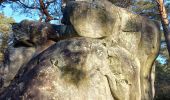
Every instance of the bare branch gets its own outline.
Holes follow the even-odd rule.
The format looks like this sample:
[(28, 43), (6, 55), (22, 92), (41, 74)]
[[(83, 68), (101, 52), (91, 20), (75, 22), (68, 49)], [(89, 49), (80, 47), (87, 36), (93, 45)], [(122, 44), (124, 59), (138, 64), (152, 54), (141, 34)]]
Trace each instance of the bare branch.
[(53, 20), (53, 18), (49, 13), (46, 7), (45, 6), (44, 2), (42, 1), (44, 0), (39, 0), (41, 12), (46, 16), (46, 20), (44, 21), (48, 22), (52, 20)]
[(57, 0), (53, 0), (51, 1), (47, 1), (46, 4), (45, 8), (47, 9), (51, 3), (53, 3)]
[(35, 9), (39, 9), (40, 11), (40, 8), (38, 7), (29, 6), (25, 4), (19, 0), (18, 1), (17, 3), (21, 4), (24, 8)]

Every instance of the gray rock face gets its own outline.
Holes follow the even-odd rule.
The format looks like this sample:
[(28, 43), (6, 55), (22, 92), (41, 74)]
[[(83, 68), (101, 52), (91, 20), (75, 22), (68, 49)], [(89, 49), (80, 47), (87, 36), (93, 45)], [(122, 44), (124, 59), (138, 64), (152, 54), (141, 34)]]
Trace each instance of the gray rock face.
[(33, 59), (27, 64), (26, 64), (19, 70), (18, 74), (7, 89), (0, 95), (0, 99), (12, 99), (19, 100), (17, 99), (50, 100), (149, 100), (153, 99), (154, 93), (154, 89), (153, 85), (154, 81), (154, 67), (153, 65), (159, 49), (160, 37), (158, 23), (153, 21), (131, 13), (121, 8), (115, 6), (111, 3), (107, 1), (95, 1), (93, 2), (77, 1), (75, 2), (70, 2), (65, 8), (63, 22), (67, 25), (72, 25), (77, 33), (77, 36), (82, 36), (75, 38), (62, 40), (49, 48)]
[(27, 63), (32, 57), (35, 51), (35, 48), (30, 47), (30, 48), (21, 47), (19, 48), (14, 48), (12, 47), (8, 48), (8, 50), (10, 52), (8, 52), (10, 56), (8, 60), (10, 61), (7, 61), (7, 59), (4, 65), (5, 66), (1, 66), (1, 74), (2, 72), (1, 76), (3, 79), (4, 83), (2, 87), (0, 88), (5, 87), (7, 87), (12, 79), (13, 79), (16, 74), (22, 65)]
[[(64, 19), (64, 23), (69, 25), (71, 23), (74, 27), (78, 34), (82, 36), (94, 38), (103, 38), (103, 39), (108, 50), (109, 59), (111, 64), (109, 66), (113, 73), (119, 77), (123, 75), (123, 79), (129, 84), (127, 89), (123, 87), (124, 85), (118, 89), (112, 89), (114, 94), (120, 100), (129, 98), (124, 94), (128, 93), (130, 100), (137, 99), (149, 99), (153, 97), (152, 88), (153, 88), (151, 83), (152, 79), (151, 75), (153, 63), (158, 53), (160, 40), (159, 29), (158, 23), (155, 22), (142, 17), (138, 15), (133, 14), (123, 9), (117, 7), (106, 1), (101, 2), (99, 1), (95, 1), (93, 2), (70, 2), (66, 7)], [(125, 90), (121, 89), (124, 88)]]
[(6, 59), (3, 66), (0, 66), (0, 70), (2, 82), (1, 84), (2, 84), (0, 88), (0, 92), (6, 88), (14, 78), (15, 76), (18, 72), (18, 71), (23, 65), (28, 63), (31, 59), (32, 58), (34, 57), (53, 44), (55, 43), (51, 41), (45, 41), (47, 42), (43, 44), (43, 46), (40, 45), (36, 47), (21, 47), (15, 48), (12, 46), (11, 45), (8, 49), (8, 55), (9, 57), (7, 61)]

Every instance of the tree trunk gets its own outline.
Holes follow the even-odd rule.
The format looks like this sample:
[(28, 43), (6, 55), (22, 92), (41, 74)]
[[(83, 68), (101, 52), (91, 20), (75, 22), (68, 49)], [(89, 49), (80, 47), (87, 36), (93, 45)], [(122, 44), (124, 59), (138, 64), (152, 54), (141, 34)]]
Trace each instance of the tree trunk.
[(170, 58), (170, 33), (168, 27), (169, 23), (168, 19), (168, 15), (166, 11), (166, 9), (164, 5), (164, 0), (157, 0), (157, 3), (158, 5), (161, 18), (162, 25), (164, 33), (165, 39), (166, 42), (169, 55)]

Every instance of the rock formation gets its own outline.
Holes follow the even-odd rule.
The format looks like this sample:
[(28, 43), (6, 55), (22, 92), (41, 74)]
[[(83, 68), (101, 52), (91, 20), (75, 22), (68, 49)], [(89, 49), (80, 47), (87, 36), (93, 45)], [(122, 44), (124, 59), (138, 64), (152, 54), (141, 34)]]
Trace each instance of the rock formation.
[[(157, 56), (159, 49), (160, 42), (159, 27), (158, 23), (127, 11), (125, 9), (114, 6), (111, 2), (104, 0), (94, 1), (73, 1), (68, 3), (64, 11), (63, 23), (67, 26), (71, 26), (76, 32), (70, 33), (63, 38), (63, 40), (59, 41), (55, 44), (44, 51), (37, 56), (33, 58), (26, 64), (22, 66), (12, 82), (0, 95), (0, 99), (12, 99), (16, 100), (20, 99), (29, 100), (78, 100), (151, 100), (154, 96), (153, 86), (154, 80), (154, 61)], [(59, 33), (59, 38), (68, 32), (64, 32), (63, 34)], [(31, 41), (28, 37), (26, 41)]]

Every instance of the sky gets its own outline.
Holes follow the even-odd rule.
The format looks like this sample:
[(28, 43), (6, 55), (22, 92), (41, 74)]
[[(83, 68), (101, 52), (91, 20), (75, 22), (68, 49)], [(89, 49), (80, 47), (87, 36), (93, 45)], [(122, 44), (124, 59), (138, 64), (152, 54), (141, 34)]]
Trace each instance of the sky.
[[(20, 13), (13, 10), (12, 9), (10, 6), (10, 4), (6, 4), (4, 8), (1, 10), (0, 9), (0, 13), (4, 13), (4, 15), (8, 17), (12, 17), (16, 22), (19, 22), (25, 19), (32, 20), (39, 20), (39, 16), (37, 15), (38, 16), (34, 15), (33, 15), (30, 17), (26, 16), (26, 14), (20, 14)], [(56, 24), (60, 24), (60, 22), (56, 20), (52, 20), (54, 21), (51, 21), (51, 23)]]
[(11, 17), (17, 22), (19, 22), (25, 19), (34, 20), (38, 20), (38, 16), (34, 16), (33, 18), (27, 17), (26, 15), (18, 13), (19, 12), (14, 12), (10, 6), (9, 4), (7, 5), (6, 6), (2, 11), (0, 11), (1, 14), (3, 12), (5, 16), (10, 17)]

